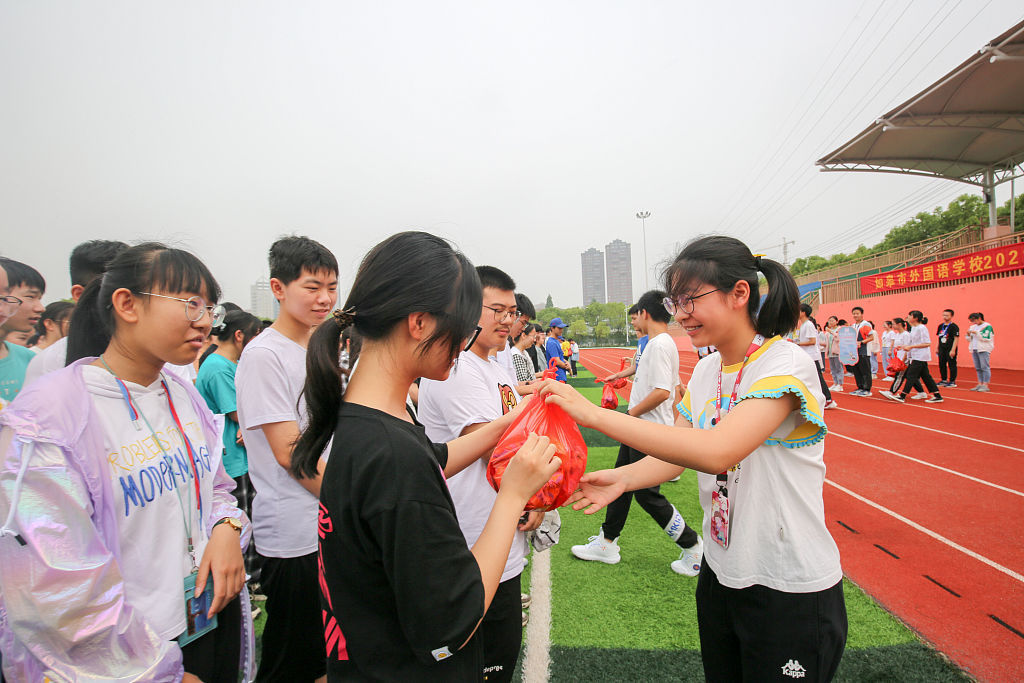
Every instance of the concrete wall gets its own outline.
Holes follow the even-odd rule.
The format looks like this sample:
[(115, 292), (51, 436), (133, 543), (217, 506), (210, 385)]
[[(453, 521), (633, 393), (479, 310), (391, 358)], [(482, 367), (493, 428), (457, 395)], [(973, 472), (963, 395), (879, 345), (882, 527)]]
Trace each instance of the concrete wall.
[(823, 326), (830, 314), (852, 322), (851, 307), (859, 305), (865, 310), (865, 318), (882, 328), (883, 320), (906, 316), (910, 310), (921, 310), (928, 319), (928, 326), (933, 342), (933, 365), (935, 361), (935, 328), (941, 321), (941, 310), (948, 308), (955, 310), (954, 320), (962, 330), (957, 364), (962, 368), (974, 368), (964, 335), (969, 325), (967, 314), (980, 310), (995, 329), (995, 347), (990, 360), (993, 368), (1023, 370), (1024, 366), (1024, 276), (1011, 277), (970, 283), (942, 288), (825, 304), (815, 308), (814, 316)]

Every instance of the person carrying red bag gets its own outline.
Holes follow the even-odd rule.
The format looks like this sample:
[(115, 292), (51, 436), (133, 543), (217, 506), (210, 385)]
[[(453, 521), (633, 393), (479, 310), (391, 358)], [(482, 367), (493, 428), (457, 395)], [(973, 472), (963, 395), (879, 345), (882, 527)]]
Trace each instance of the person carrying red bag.
[[(667, 328), (671, 317), (662, 303), (667, 296), (665, 292), (653, 290), (644, 294), (637, 303), (638, 313), (635, 325), (649, 337), (643, 356), (643, 362), (638, 364), (629, 402), (628, 414), (650, 422), (669, 425), (674, 423), (673, 407), (676, 387), (679, 382), (679, 351)], [(688, 526), (679, 511), (661, 494), (659, 484), (651, 487), (624, 493), (608, 506), (605, 521), (598, 535), (591, 537), (588, 543), (571, 547), (572, 552), (578, 559), (616, 564), (621, 560), (618, 540), (627, 518), (633, 497), (680, 548), (680, 557), (669, 565), (675, 573), (695, 577), (699, 572), (703, 549), (702, 539)], [(619, 468), (645, 459), (646, 454), (621, 443), (615, 467)]]

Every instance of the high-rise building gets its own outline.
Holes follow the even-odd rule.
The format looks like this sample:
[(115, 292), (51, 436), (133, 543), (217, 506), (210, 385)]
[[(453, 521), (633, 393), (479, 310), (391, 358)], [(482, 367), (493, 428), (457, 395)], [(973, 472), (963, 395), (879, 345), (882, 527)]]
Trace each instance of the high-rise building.
[(607, 301), (628, 304), (633, 304), (632, 285), (632, 271), (631, 248), (630, 244), (619, 239), (617, 239), (605, 246), (606, 277), (607, 287)]
[(262, 277), (250, 286), (251, 300), (251, 305), (250, 312), (262, 319), (275, 320), (279, 311), (279, 303), (274, 296), (271, 290), (269, 279), (265, 277)]
[(605, 266), (603, 253), (595, 248), (590, 248), (581, 254), (582, 274), (583, 306), (587, 305), (594, 301), (601, 303), (606, 303), (605, 294)]

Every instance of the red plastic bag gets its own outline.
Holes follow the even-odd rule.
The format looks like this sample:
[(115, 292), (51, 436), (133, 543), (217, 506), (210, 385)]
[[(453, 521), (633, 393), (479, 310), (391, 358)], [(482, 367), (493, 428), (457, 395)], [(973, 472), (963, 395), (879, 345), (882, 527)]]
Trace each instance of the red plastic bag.
[[(627, 383), (626, 378), (618, 378), (610, 382), (605, 382), (605, 384), (611, 384), (613, 389), (621, 389), (625, 387)], [(622, 359), (620, 362), (620, 367), (619, 372), (621, 372), (625, 367), (627, 363), (627, 359)], [(599, 383), (603, 382), (603, 378), (595, 378), (595, 383)]]
[(587, 447), (578, 427), (562, 409), (535, 397), (513, 422), (499, 440), (493, 452), (487, 467), (487, 479), (495, 490), (499, 490), (502, 477), (511, 459), (525, 442), (531, 432), (543, 436), (548, 436), (556, 448), (556, 454), (561, 460), (561, 465), (548, 482), (527, 503), (525, 510), (552, 510), (562, 505), (576, 489), (586, 468)]
[(887, 376), (892, 377), (896, 377), (900, 372), (904, 372), (907, 368), (905, 362), (898, 357), (893, 357), (890, 361), (887, 370)]
[(601, 407), (607, 409), (616, 410), (618, 406), (618, 399), (612, 383), (606, 381), (602, 394)]

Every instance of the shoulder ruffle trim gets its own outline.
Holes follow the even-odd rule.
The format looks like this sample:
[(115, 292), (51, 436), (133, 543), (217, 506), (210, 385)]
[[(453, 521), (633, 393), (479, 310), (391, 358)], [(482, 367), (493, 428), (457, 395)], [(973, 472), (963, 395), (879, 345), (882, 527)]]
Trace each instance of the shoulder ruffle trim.
[(800, 399), (800, 412), (806, 421), (817, 428), (813, 433), (792, 438), (794, 434), (801, 432), (803, 426), (799, 427), (785, 439), (770, 438), (765, 440), (765, 444), (777, 444), (792, 449), (813, 445), (823, 440), (827, 433), (827, 427), (822, 417), (811, 410), (808, 405), (805, 389), (794, 384), (787, 384), (771, 389), (762, 389), (745, 394), (737, 400), (737, 404), (749, 398), (780, 398), (789, 392), (795, 395)]

